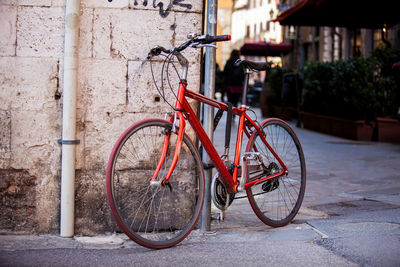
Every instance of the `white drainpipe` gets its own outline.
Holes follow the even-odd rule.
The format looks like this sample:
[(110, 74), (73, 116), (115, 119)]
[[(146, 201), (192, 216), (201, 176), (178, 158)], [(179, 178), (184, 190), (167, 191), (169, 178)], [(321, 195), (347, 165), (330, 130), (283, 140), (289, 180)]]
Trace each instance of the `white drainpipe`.
[(63, 107), (63, 117), (62, 121), (63, 125), (62, 136), (62, 159), (61, 182), (61, 204), (60, 235), (63, 237), (72, 237), (74, 234), (74, 207), (75, 197), (74, 199), (75, 190), (74, 186), (75, 180), (75, 145), (79, 143), (76, 139), (76, 95), (78, 80), (78, 58), (79, 36), (79, 24), (80, 0), (66, 0), (65, 32), (64, 65)]

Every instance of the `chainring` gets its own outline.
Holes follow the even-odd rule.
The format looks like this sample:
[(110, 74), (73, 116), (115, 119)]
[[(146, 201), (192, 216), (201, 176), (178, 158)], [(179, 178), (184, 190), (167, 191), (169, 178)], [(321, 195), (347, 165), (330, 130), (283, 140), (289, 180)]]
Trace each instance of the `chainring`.
[[(222, 211), (226, 210), (231, 204), (232, 203), (235, 196), (235, 194), (234, 193), (230, 193), (228, 194), (225, 187), (219, 178), (219, 174), (217, 172), (212, 179), (211, 188), (211, 197), (215, 206)], [(229, 195), (229, 201), (227, 206), (227, 201)]]

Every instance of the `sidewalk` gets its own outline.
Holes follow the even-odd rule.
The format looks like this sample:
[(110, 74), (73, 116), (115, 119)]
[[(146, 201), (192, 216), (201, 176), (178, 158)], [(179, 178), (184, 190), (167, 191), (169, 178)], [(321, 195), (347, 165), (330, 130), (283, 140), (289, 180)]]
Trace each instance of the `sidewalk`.
[[(226, 219), (221, 222), (213, 220), (210, 233), (201, 236), (196, 230), (181, 244), (173, 248), (159, 251), (148, 250), (137, 245), (122, 234), (110, 234), (93, 237), (85, 237), (63, 238), (55, 236), (22, 236), (0, 235), (0, 266), (147, 266), (286, 266), (291, 265), (320, 266), (357, 266), (361, 265), (376, 266), (400, 266), (400, 260), (400, 179), (400, 145), (385, 143), (352, 141), (296, 128), (293, 121), (292, 124), (304, 149), (307, 168), (307, 181), (306, 192), (303, 204), (293, 223), (281, 228), (271, 228), (263, 224), (254, 214), (246, 198), (235, 200), (226, 213)], [(216, 131), (214, 140), (218, 151), (223, 151), (225, 118), (223, 117)], [(231, 142), (235, 142), (236, 138), (232, 135)]]

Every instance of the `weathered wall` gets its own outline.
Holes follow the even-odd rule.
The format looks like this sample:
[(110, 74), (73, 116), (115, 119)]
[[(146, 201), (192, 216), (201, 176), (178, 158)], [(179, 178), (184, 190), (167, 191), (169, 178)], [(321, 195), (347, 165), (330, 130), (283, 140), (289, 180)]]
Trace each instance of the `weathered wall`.
[[(143, 63), (149, 49), (156, 44), (168, 47), (182, 43), (189, 32), (202, 32), (202, 1), (194, 0), (173, 1), (169, 0), (140, 1), (136, 0), (116, 0), (111, 3), (105, 0), (81, 0), (79, 63), (79, 79), (77, 121), (77, 137), (80, 141), (76, 154), (76, 234), (91, 234), (113, 230), (114, 226), (105, 196), (105, 171), (109, 155), (114, 143), (123, 130), (133, 123), (144, 118), (158, 116), (169, 108), (162, 102), (156, 102), (157, 92), (153, 86), (148, 63)], [(60, 166), (61, 148), (56, 141), (61, 138), (64, 26), (65, 0), (1, 0), (0, 5), (0, 213), (0, 231), (39, 232), (59, 232)], [(187, 51), (191, 63), (189, 80), (193, 91), (199, 86), (200, 51)], [(161, 70), (159, 63), (154, 65), (154, 69)]]

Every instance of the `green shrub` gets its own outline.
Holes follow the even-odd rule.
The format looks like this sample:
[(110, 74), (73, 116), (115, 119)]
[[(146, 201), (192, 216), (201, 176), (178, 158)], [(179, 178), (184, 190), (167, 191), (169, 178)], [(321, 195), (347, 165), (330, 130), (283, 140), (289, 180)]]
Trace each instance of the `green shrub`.
[(379, 101), (381, 104), (380, 108), (378, 112), (378, 116), (392, 116), (397, 113), (400, 106), (400, 75), (394, 72), (392, 68), (393, 64), (400, 61), (400, 49), (384, 49), (386, 50), (377, 49), (372, 53), (371, 60), (374, 60), (377, 68), (376, 73), (376, 90)]
[(394, 115), (400, 105), (399, 96), (399, 85), (395, 80), (391, 67), (396, 61), (400, 61), (400, 55), (399, 50), (384, 51), (380, 50), (376, 50), (370, 58), (365, 58), (361, 57), (352, 59), (329, 62), (314, 62), (308, 63), (300, 70), (304, 73), (303, 102), (303, 110), (314, 113), (351, 119), (360, 119), (373, 120), (376, 116), (389, 115)]
[(274, 101), (273, 101), (275, 105), (281, 105), (282, 103), (282, 97), (283, 75), (286, 73), (293, 72), (293, 69), (284, 69), (278, 65), (274, 67), (268, 72), (266, 79), (266, 81), (274, 94)]

